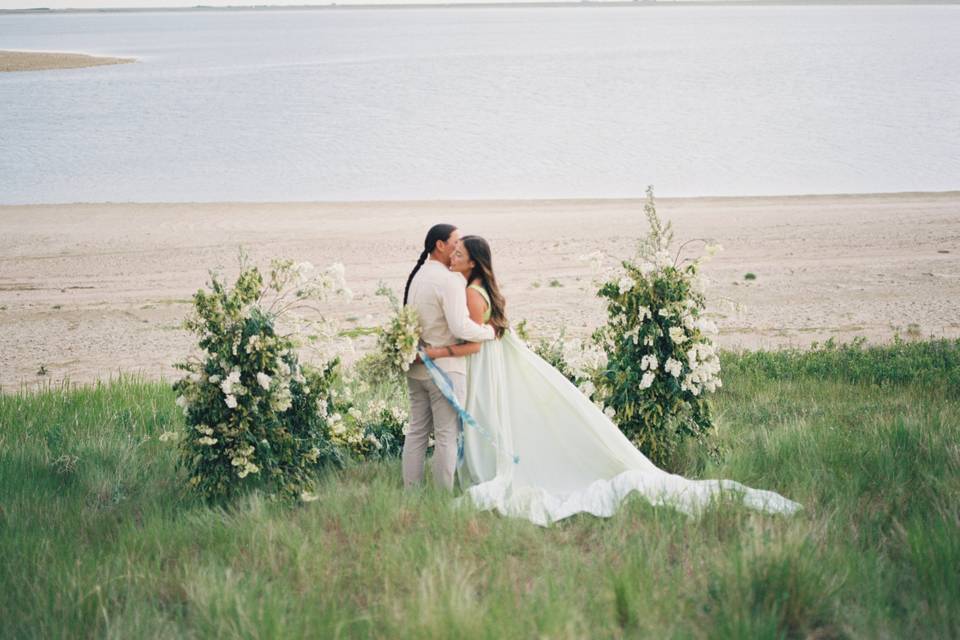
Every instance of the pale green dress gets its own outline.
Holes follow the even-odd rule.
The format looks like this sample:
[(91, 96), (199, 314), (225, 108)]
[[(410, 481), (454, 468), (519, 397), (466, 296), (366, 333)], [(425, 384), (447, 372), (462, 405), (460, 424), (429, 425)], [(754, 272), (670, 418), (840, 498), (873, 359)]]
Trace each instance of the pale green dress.
[[(731, 480), (691, 480), (659, 469), (630, 442), (610, 419), (560, 373), (530, 350), (524, 342), (509, 331), (500, 339), (484, 342), (480, 352), (467, 358), (467, 390), (465, 408), (475, 419), (479, 427), (464, 426), (464, 459), (458, 475), (465, 494), (460, 500), (543, 526), (578, 513), (611, 517), (628, 494), (637, 493), (655, 505), (666, 504), (693, 516), (722, 493), (733, 495), (751, 508), (774, 513), (794, 513), (801, 505), (773, 492), (750, 488)], [(489, 302), (484, 321), (490, 320), (489, 297), (482, 287), (472, 286)]]

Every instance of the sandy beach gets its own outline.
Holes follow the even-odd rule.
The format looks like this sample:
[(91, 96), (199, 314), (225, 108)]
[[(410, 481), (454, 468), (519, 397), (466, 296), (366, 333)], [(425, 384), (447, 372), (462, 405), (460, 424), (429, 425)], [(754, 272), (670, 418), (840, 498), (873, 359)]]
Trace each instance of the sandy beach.
[[(489, 238), (512, 321), (527, 319), (536, 326), (566, 327), (568, 335), (585, 335), (604, 318), (593, 292), (591, 266), (578, 257), (599, 250), (616, 257), (628, 257), (645, 227), (640, 200), (341, 203), (95, 204), (0, 206), (0, 382), (3, 392), (68, 379), (79, 384), (112, 377), (120, 371), (173, 381), (179, 373), (170, 366), (192, 350), (194, 339), (178, 326), (190, 309), (190, 296), (207, 282), (209, 268), (218, 267), (235, 276), (239, 245), (264, 266), (271, 257), (288, 257), (320, 265), (343, 261), (355, 299), (335, 313), (347, 328), (371, 326), (383, 319), (388, 304), (373, 294), (380, 279), (400, 291), (429, 225), (444, 221)], [(832, 337), (841, 342), (863, 335), (871, 341), (887, 341), (898, 331), (903, 337), (960, 336), (960, 192), (924, 194), (668, 199), (657, 200), (660, 216), (674, 224), (677, 239), (708, 238), (725, 249), (705, 267), (711, 314), (721, 329), (720, 344), (728, 348), (803, 347)]]
[(5, 51), (0, 51), (0, 72), (13, 72), (80, 68), (107, 65), (131, 63), (136, 60), (129, 58), (105, 57), (74, 53), (22, 51)]

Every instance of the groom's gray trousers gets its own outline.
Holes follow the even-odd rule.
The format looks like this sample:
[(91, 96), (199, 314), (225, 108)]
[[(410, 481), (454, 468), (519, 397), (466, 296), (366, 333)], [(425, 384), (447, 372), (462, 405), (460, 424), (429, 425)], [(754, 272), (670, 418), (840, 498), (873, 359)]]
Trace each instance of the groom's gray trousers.
[[(415, 486), (424, 480), (424, 464), (429, 437), (433, 433), (435, 442), (432, 463), (433, 476), (437, 485), (452, 490), (457, 461), (457, 443), (459, 427), (457, 412), (431, 379), (424, 380), (407, 377), (410, 402), (410, 421), (402, 453), (403, 477), (405, 487)], [(466, 391), (466, 377), (463, 373), (447, 372), (455, 393), (461, 404), (465, 403)]]

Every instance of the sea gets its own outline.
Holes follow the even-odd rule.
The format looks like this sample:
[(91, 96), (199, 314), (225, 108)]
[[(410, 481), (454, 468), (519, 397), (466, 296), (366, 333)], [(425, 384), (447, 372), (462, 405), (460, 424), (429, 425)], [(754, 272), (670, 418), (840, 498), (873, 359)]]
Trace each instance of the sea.
[(136, 58), (136, 63), (80, 69), (0, 74), (0, 204), (93, 202), (310, 201), (636, 197), (651, 184), (660, 196), (768, 195), (960, 190), (960, 5), (631, 6), (418, 7), (41, 13), (0, 15), (0, 49), (74, 52)]

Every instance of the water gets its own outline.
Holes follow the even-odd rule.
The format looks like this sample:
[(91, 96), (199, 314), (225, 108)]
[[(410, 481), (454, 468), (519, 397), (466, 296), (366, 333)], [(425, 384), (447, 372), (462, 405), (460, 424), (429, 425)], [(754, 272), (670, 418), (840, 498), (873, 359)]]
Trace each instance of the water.
[(73, 51), (136, 57), (138, 64), (0, 75), (0, 203), (99, 201), (246, 201), (637, 196), (652, 182), (660, 195), (745, 195), (959, 189), (960, 181), (960, 6), (796, 6), (788, 7), (652, 7), (321, 10), (14, 15), (0, 16), (0, 48)]

